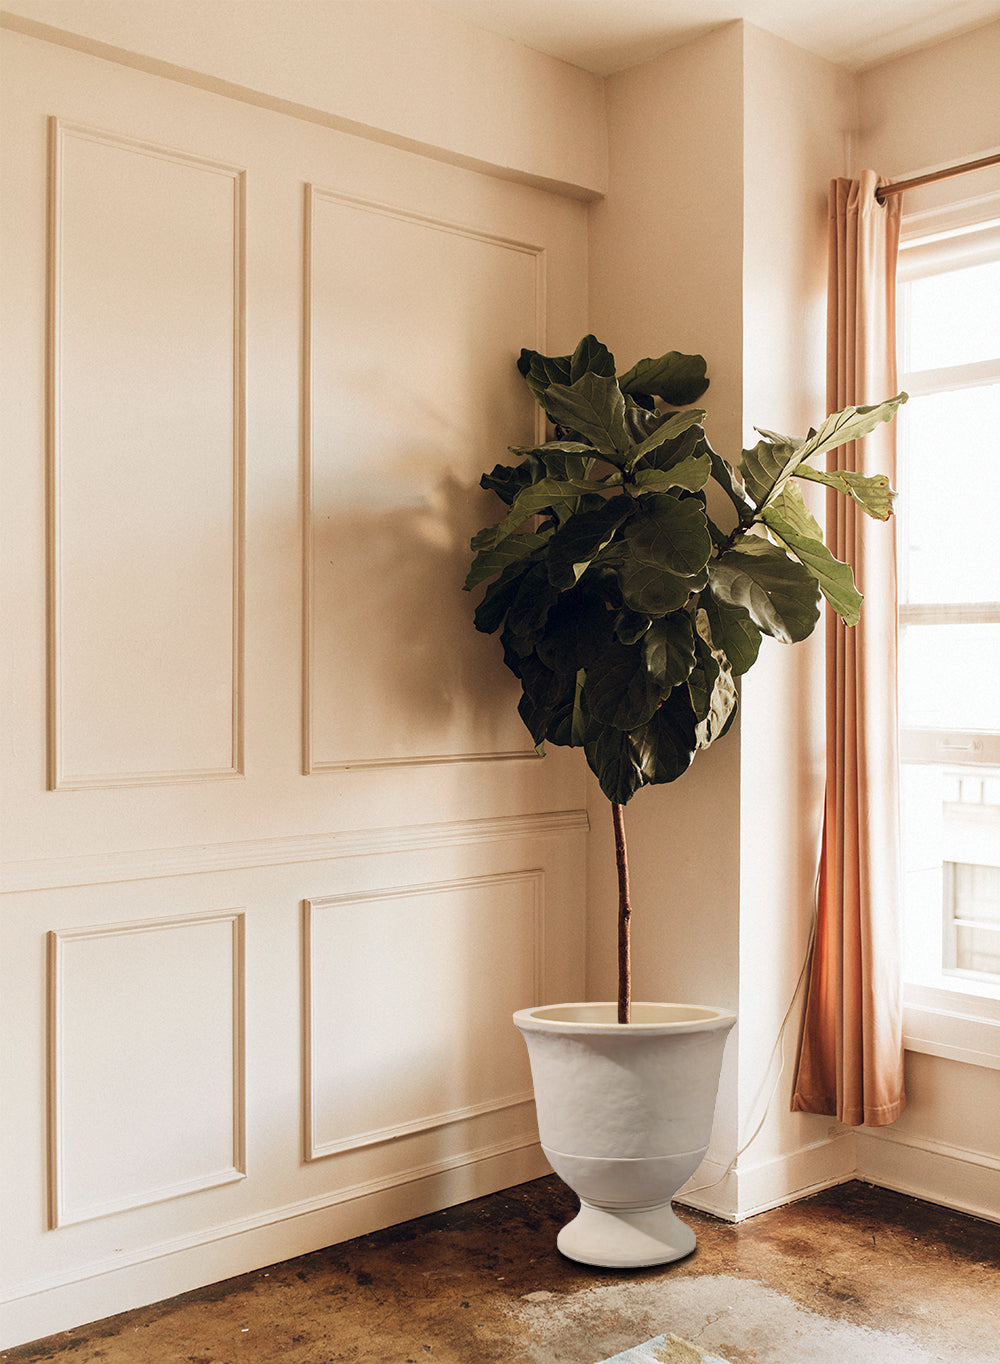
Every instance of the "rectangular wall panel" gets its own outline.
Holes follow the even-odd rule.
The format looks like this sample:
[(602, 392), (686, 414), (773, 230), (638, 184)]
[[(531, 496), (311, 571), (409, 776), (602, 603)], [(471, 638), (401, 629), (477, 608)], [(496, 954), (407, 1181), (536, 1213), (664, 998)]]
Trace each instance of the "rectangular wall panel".
[(531, 754), (515, 710), (517, 691), (503, 669), (496, 641), (475, 634), (471, 618), (475, 601), (460, 590), (469, 566), (469, 538), (489, 518), (501, 519), (502, 505), (477, 487), (481, 472), (509, 459), (508, 443), (535, 443), (536, 411), (515, 365), (522, 346), (541, 346), (544, 252), (531, 246), (311, 188), (307, 198), (307, 424), (305, 769), (458, 761)]
[(241, 766), (244, 268), (243, 173), (236, 168), (53, 120), (51, 132), (48, 445), (49, 449), (49, 786), (60, 788), (189, 780), (237, 773)]
[(228, 912), (49, 933), (49, 1146), (51, 1226), (60, 1227), (231, 1182), (244, 1176), (244, 1095), (243, 914)]
[(306, 1057), (306, 1156), (310, 1159), (427, 1130), (479, 1114), (532, 1102), (531, 1083), (525, 1048), (510, 1019), (513, 1011), (540, 1001), (543, 948), (543, 872), (527, 871), (364, 894), (311, 899), (305, 905)]

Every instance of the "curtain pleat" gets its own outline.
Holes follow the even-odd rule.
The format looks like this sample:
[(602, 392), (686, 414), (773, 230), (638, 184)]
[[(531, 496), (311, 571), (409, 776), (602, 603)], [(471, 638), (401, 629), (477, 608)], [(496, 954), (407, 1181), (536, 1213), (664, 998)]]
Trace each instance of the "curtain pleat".
[[(827, 542), (835, 557), (852, 563), (864, 601), (860, 625), (848, 629), (830, 607), (826, 614), (826, 784), (816, 926), (792, 1108), (835, 1117), (847, 1125), (886, 1125), (904, 1110), (896, 688), (896, 588), (894, 523), (873, 522), (851, 500), (830, 491), (827, 498)], [(830, 185), (827, 410), (877, 403), (897, 393), (895, 350), (895, 279), (899, 232), (899, 199), (892, 195), (883, 206), (874, 197), (880, 178), (869, 170), (858, 180), (837, 179)], [(887, 474), (896, 487), (895, 423), (830, 453), (828, 469)]]

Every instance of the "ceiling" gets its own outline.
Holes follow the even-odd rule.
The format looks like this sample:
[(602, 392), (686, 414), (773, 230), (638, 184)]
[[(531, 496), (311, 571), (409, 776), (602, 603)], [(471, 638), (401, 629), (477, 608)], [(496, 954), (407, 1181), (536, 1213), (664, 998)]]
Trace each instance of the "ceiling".
[(438, 7), (480, 28), (497, 33), (598, 75), (609, 75), (649, 59), (735, 19), (742, 19), (854, 71), (1000, 18), (1000, 0), (434, 0)]

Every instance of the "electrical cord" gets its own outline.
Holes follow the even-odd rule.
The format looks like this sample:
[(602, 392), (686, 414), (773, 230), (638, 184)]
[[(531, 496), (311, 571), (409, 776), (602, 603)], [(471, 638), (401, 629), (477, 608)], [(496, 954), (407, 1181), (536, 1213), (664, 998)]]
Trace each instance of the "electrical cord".
[(809, 936), (804, 957), (797, 980), (770, 1053), (761, 1086), (754, 1101), (755, 1108), (773, 1065), (776, 1052), (780, 1054), (780, 1065), (769, 1093), (760, 1119), (750, 1136), (742, 1143), (721, 1175), (711, 1182), (685, 1190), (676, 1196), (682, 1203), (684, 1196), (714, 1188), (725, 1181), (734, 1171), (738, 1162), (756, 1139), (763, 1127), (785, 1068), (785, 1033), (797, 999), (809, 970), (816, 933), (818, 913), (818, 896), (820, 867), (818, 858), (814, 882)]

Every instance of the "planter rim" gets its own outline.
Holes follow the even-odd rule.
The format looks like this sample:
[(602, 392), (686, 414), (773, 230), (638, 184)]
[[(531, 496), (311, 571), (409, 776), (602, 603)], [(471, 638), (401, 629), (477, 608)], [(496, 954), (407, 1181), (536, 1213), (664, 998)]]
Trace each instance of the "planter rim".
[(735, 1012), (719, 1007), (682, 1003), (632, 1002), (632, 1022), (623, 1025), (617, 1022), (617, 1001), (600, 1001), (536, 1006), (516, 1011), (513, 1017), (516, 1026), (523, 1031), (534, 1031), (578, 1035), (622, 1036), (632, 1034), (650, 1035), (712, 1030), (731, 1027), (737, 1020)]

